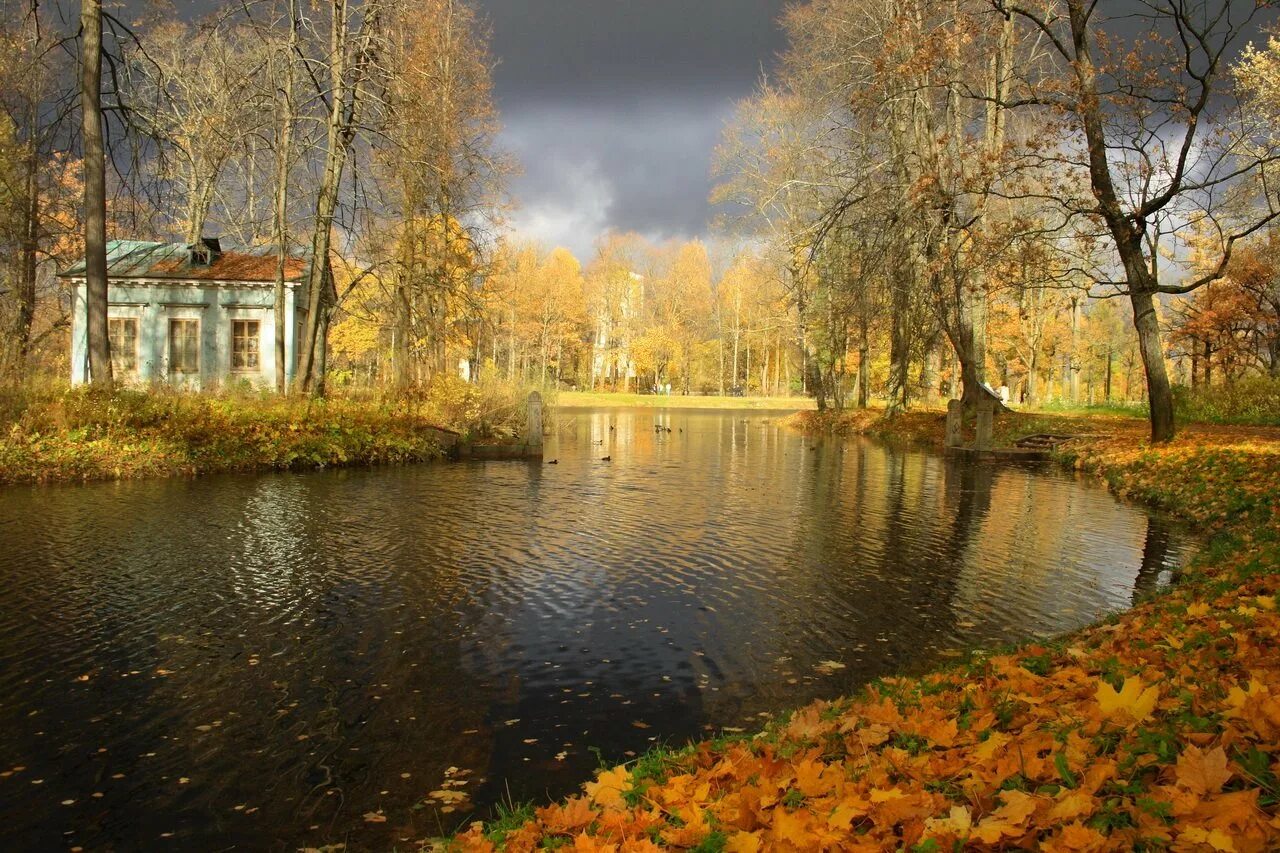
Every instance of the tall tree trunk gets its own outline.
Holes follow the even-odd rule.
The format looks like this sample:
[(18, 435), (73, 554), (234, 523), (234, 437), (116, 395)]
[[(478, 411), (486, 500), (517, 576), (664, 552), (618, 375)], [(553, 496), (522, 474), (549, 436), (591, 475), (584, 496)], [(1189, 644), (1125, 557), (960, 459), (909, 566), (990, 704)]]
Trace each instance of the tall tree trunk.
[(1095, 6), (1085, 0), (1066, 0), (1072, 38), (1077, 98), (1076, 110), (1083, 127), (1087, 148), (1091, 185), (1102, 215), (1114, 240), (1124, 271), (1147, 382), (1152, 442), (1165, 442), (1172, 439), (1175, 431), (1172, 392), (1165, 364), (1154, 300), (1157, 283), (1154, 270), (1143, 255), (1144, 232), (1140, 222), (1131, 221), (1124, 213), (1111, 173), (1096, 68), (1093, 63), (1087, 26)]
[(739, 383), (739, 357), (741, 326), (741, 291), (735, 292), (734, 303), (734, 316), (732, 370), (732, 387), (737, 387)]
[(1077, 341), (1079, 320), (1079, 297), (1073, 297), (1071, 301), (1072, 309), (1070, 331), (1070, 349), (1068, 355), (1067, 369), (1069, 373), (1069, 399), (1073, 404), (1079, 402), (1080, 394), (1080, 367), (1077, 349), (1078, 345)]
[(82, 0), (81, 17), (82, 36), (80, 93), (81, 97), (84, 170), (84, 223), (87, 328), (87, 337), (90, 377), (94, 386), (109, 389), (113, 382), (107, 319), (108, 313), (108, 295), (106, 241), (106, 202), (104, 137), (101, 105), (102, 21), (101, 0)]
[(1113, 360), (1114, 362), (1113, 352), (1109, 346), (1107, 353), (1105, 379), (1105, 400), (1109, 405), (1112, 400)]
[(1165, 364), (1160, 332), (1152, 292), (1143, 289), (1131, 291), (1130, 297), (1146, 379), (1153, 441), (1160, 442), (1169, 441), (1174, 437), (1175, 429), (1172, 390)]
[(405, 280), (409, 272), (402, 266), (393, 295), (392, 338), (392, 387), (398, 392), (402, 392), (409, 387), (411, 379), (410, 363), (411, 318), (409, 287)]
[[(1033, 405), (1037, 403), (1038, 399), (1037, 376), (1038, 360), (1038, 349), (1032, 349), (1025, 388), (1025, 402), (1029, 405)], [(1052, 394), (1052, 387), (1049, 385), (1049, 393)]]
[(515, 377), (516, 346), (515, 329), (515, 308), (511, 308), (509, 322), (508, 347), (508, 381), (514, 381)]
[(921, 378), (923, 397), (926, 404), (933, 404), (937, 402), (938, 382), (938, 376), (939, 370), (937, 365), (939, 356), (937, 344), (929, 346), (924, 358), (921, 373)]
[(193, 245), (199, 242), (204, 235), (204, 227), (212, 201), (215, 177), (217, 170), (210, 169), (211, 174), (198, 173), (193, 165), (191, 173), (191, 187), (189, 187), (187, 244)]
[(315, 368), (316, 374), (313, 381), (313, 393), (319, 397), (323, 397), (327, 391), (326, 384), (327, 358), (328, 351), (327, 344), (327, 335), (332, 315), (332, 308), (327, 302), (322, 310), (321, 329), (315, 340)]
[(25, 159), (24, 215), (18, 287), (18, 306), (14, 331), (20, 368), (25, 366), (35, 314), (37, 263), (39, 240), (40, 199), (39, 186), (39, 159), (36, 144), (36, 118), (33, 98), (29, 125), (30, 129), (27, 155)]
[[(276, 154), (275, 194), (273, 216), (273, 236), (276, 246), (276, 265), (274, 286), (275, 368), (275, 383), (277, 394), (287, 394), (286, 303), (285, 273), (288, 257), (287, 212), (289, 161), (295, 113), (293, 101), (294, 76), (293, 67), (298, 35), (298, 20), (296, 0), (289, 0), (289, 14), (290, 30), (284, 67), (285, 77), (280, 100), (280, 132)], [(295, 340), (295, 352), (300, 342)]]
[(725, 392), (724, 372), (725, 370), (725, 354), (723, 320), (723, 307), (718, 305), (716, 311), (716, 331), (718, 350), (718, 395), (723, 396)]
[(870, 367), (869, 360), (869, 321), (863, 313), (859, 318), (859, 348), (858, 391), (857, 404), (859, 409), (866, 409), (869, 404)]

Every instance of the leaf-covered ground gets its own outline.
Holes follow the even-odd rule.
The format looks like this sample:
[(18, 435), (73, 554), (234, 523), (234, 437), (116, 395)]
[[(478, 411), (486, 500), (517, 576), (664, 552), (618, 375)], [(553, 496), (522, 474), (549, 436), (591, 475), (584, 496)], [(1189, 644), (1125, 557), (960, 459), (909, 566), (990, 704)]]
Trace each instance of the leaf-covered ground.
[[(1030, 644), (1008, 654), (976, 654), (966, 664), (918, 678), (886, 679), (850, 699), (811, 704), (756, 736), (722, 738), (602, 771), (578, 796), (538, 809), (526, 819), (478, 825), (442, 845), (463, 851), (565, 849), (592, 851), (642, 851), (666, 848), (705, 851), (1013, 850), (1082, 851), (1118, 850), (1280, 851), (1280, 513), (1280, 432), (1257, 428), (1199, 427), (1186, 430), (1172, 445), (1152, 449), (1142, 441), (1142, 422), (1085, 422), (1094, 436), (1066, 447), (1063, 462), (1103, 475), (1117, 491), (1154, 502), (1216, 536), (1174, 590), (1117, 617), (1052, 643)], [(937, 428), (937, 414), (905, 422), (921, 439)]]

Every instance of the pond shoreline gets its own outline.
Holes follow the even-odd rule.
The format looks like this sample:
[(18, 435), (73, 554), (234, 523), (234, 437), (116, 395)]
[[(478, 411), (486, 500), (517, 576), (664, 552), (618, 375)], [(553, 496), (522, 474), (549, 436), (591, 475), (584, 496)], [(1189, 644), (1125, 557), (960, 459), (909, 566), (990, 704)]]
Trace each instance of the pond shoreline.
[[(0, 437), (0, 486), (69, 484), (148, 478), (198, 477), (210, 474), (321, 470), (468, 460), (529, 460), (539, 458), (538, 446), (522, 442), (474, 438), (430, 421), (409, 408), (379, 403), (340, 400), (305, 401), (273, 398), (245, 398), (127, 392), (113, 399), (95, 400), (89, 393), (68, 395), (76, 411), (69, 416), (59, 413), (52, 428), (34, 428), (16, 424)], [(622, 409), (729, 410), (791, 414), (813, 403), (802, 399), (662, 396), (564, 392), (555, 406), (569, 412), (601, 405)], [(125, 401), (116, 412), (116, 399)]]
[[(1130, 849), (1141, 844), (1188, 849), (1269, 849), (1280, 844), (1280, 793), (1273, 762), (1280, 751), (1280, 617), (1275, 610), (1280, 583), (1280, 447), (1276, 430), (1192, 425), (1169, 445), (1150, 447), (1142, 438), (1146, 423), (1117, 418), (1107, 431), (1074, 441), (1053, 454), (1059, 464), (1103, 478), (1114, 492), (1169, 512), (1211, 538), (1175, 587), (1119, 615), (1047, 642), (1030, 641), (1002, 654), (975, 653), (967, 662), (920, 677), (882, 679), (847, 699), (813, 703), (755, 735), (728, 735), (603, 771), (575, 797), (541, 808), (527, 807), (507, 818), (437, 843), (440, 848), (479, 851), (576, 843), (579, 848), (622, 843), (744, 851), (771, 849), (949, 849), (979, 842), (991, 849), (1037, 847), (1066, 850)], [(941, 446), (942, 415), (921, 413), (888, 419), (857, 413), (843, 423), (820, 423), (815, 415), (799, 415), (799, 426)], [(1005, 419), (1008, 429), (1026, 428), (1040, 416)], [(1206, 766), (1215, 768), (1207, 780), (1196, 774)]]

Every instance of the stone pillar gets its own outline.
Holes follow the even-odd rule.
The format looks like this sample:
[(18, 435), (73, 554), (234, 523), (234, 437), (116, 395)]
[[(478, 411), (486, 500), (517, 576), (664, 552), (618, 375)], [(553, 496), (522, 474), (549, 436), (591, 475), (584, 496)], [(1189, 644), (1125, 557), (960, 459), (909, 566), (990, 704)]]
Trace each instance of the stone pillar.
[(958, 400), (953, 399), (948, 401), (947, 408), (945, 446), (949, 448), (962, 446), (963, 404)]
[(981, 451), (990, 450), (992, 446), (993, 434), (994, 405), (993, 401), (984, 397), (978, 404), (977, 410), (976, 433), (975, 449)]
[(527, 421), (526, 442), (531, 445), (541, 446), (543, 442), (543, 402), (539, 391), (534, 391), (529, 394), (527, 405)]

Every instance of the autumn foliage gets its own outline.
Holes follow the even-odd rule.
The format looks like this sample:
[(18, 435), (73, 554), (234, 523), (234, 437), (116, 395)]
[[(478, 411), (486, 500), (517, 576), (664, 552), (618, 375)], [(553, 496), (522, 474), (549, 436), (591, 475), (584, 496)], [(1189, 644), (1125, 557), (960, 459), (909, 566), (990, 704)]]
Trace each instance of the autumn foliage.
[(1276, 483), (1280, 481), (1280, 446), (1273, 431), (1196, 428), (1166, 447), (1140, 447), (1125, 433), (1078, 442), (1063, 461), (1107, 476), (1114, 487), (1153, 501), (1219, 534), (1172, 592), (1081, 633), (999, 654), (977, 653), (964, 665), (918, 678), (884, 678), (853, 698), (808, 705), (754, 737), (734, 737), (698, 744), (661, 758), (602, 770), (579, 796), (537, 810), (534, 821), (501, 831), (477, 824), (446, 845), (464, 851), (563, 849), (602, 851), (677, 849), (740, 851), (1006, 850), (1087, 851), (1113, 850), (1259, 851), (1280, 849), (1280, 575)]

